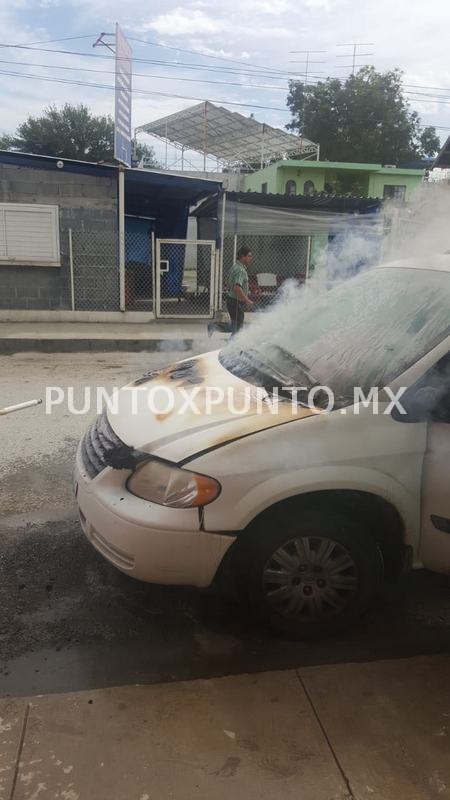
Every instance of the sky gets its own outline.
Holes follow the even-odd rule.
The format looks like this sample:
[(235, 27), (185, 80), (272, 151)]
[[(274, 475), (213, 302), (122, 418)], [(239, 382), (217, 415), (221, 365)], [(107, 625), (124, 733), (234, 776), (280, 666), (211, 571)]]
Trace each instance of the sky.
[[(101, 32), (113, 31), (117, 20), (132, 43), (134, 63), (133, 128), (208, 98), (273, 126), (284, 127), (291, 119), (286, 103), (288, 77), (304, 72), (305, 51), (325, 51), (310, 54), (311, 65), (309, 73), (317, 78), (332, 76), (346, 77), (351, 69), (351, 47), (337, 46), (360, 42), (358, 64), (373, 64), (378, 71), (400, 67), (404, 72), (404, 84), (411, 107), (418, 111), (424, 125), (436, 125), (442, 141), (450, 134), (450, 63), (448, 45), (450, 26), (450, 6), (443, 0), (431, 0), (425, 5), (417, 0), (359, 0), (239, 0), (196, 0), (156, 2), (149, 0), (41, 0), (2, 0), (0, 7), (0, 132), (12, 132), (27, 115), (39, 115), (48, 104), (85, 103), (96, 113), (113, 113), (114, 93), (111, 89), (51, 82), (57, 79), (114, 85), (114, 64), (106, 49), (91, 47)], [(179, 166), (178, 155), (171, 147), (168, 153), (168, 166)], [(165, 149), (157, 142), (156, 153), (164, 161)], [(156, 142), (141, 133), (140, 138), (153, 146)], [(192, 166), (200, 166), (200, 158), (191, 156)], [(68, 37), (80, 37), (65, 41), (51, 41)], [(22, 45), (35, 50), (17, 48), (10, 45)]]

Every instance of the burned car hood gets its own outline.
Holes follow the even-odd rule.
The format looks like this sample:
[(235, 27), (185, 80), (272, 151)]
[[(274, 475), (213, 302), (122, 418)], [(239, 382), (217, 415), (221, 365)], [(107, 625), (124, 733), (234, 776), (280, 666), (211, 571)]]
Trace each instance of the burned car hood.
[(177, 362), (164, 369), (152, 371), (120, 390), (116, 406), (108, 410), (108, 420), (115, 433), (127, 446), (171, 460), (179, 461), (206, 449), (219, 446), (241, 437), (312, 415), (314, 410), (299, 407), (293, 408), (290, 401), (280, 401), (277, 406), (263, 400), (261, 394), (262, 390), (229, 372), (219, 362), (219, 350)]

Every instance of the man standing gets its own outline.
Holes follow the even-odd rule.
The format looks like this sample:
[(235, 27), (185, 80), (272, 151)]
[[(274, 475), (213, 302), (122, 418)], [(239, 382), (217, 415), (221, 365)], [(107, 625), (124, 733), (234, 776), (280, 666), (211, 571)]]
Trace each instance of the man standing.
[(229, 332), (233, 335), (239, 331), (242, 327), (244, 322), (244, 310), (245, 306), (252, 307), (253, 303), (248, 296), (248, 277), (247, 270), (252, 261), (252, 256), (251, 249), (247, 246), (243, 245), (238, 250), (236, 263), (231, 268), (228, 276), (226, 302), (227, 308), (230, 318), (230, 323), (208, 323), (208, 336), (211, 336), (214, 331)]

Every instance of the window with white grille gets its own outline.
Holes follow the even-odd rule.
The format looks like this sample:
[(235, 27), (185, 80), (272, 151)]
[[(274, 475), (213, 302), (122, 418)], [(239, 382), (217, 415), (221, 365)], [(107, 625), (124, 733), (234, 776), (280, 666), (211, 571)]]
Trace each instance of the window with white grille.
[(0, 203), (0, 264), (6, 265), (60, 266), (59, 223), (58, 206), (52, 205), (9, 203)]
[(391, 199), (400, 202), (404, 202), (406, 194), (406, 186), (402, 185), (385, 185), (383, 191), (383, 199)]

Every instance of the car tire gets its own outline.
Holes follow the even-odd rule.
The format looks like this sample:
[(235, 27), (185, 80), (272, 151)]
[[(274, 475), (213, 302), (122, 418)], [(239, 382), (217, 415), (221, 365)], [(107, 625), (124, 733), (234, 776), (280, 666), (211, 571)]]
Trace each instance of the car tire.
[(268, 516), (252, 533), (246, 555), (244, 568), (246, 590), (250, 603), (257, 615), (279, 633), (301, 639), (324, 638), (347, 627), (360, 617), (367, 608), (382, 580), (383, 574), (383, 558), (377, 543), (361, 523), (338, 511), (310, 507)]

